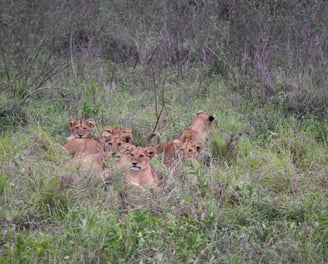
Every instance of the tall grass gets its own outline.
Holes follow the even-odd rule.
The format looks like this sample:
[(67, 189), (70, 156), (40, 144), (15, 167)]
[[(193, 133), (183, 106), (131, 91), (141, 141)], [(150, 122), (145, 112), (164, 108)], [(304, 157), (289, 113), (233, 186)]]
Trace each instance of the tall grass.
[[(136, 137), (136, 144), (141, 144), (156, 122), (153, 90), (132, 94), (118, 90), (111, 93), (111, 97), (93, 83), (81, 83), (78, 92), (83, 100), (74, 101), (69, 105), (55, 101), (29, 105), (29, 125), (1, 133), (0, 184), (0, 263), (7, 263), (213, 263), (324, 263), (328, 257), (327, 204), (327, 121), (318, 122), (310, 116), (302, 120), (291, 117), (273, 107), (258, 108), (244, 101), (238, 94), (234, 94), (224, 82), (217, 80), (209, 85), (206, 96), (202, 97), (191, 92), (196, 88), (187, 83), (178, 83), (186, 93), (175, 94), (176, 83), (165, 88), (165, 108), (157, 130), (163, 134), (163, 140), (172, 139), (183, 131), (197, 111), (201, 109), (217, 116), (217, 123), (205, 147), (205, 161), (198, 166), (186, 165), (171, 171), (162, 165), (160, 157), (154, 159), (153, 164), (160, 177), (160, 190), (140, 192), (123, 184), (120, 171), (114, 171), (115, 180), (105, 188), (102, 177), (93, 171), (79, 168), (69, 168), (66, 163), (69, 158), (60, 148), (69, 133), (65, 120), (71, 116), (96, 118), (98, 130), (105, 125), (132, 127)], [(227, 145), (232, 132), (247, 131), (239, 140), (232, 156)]]

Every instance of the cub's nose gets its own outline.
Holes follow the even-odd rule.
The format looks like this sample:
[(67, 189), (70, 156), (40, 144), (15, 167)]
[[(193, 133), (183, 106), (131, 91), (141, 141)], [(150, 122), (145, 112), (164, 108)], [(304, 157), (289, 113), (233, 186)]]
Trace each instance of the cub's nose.
[(82, 138), (84, 136), (80, 134), (79, 137), (80, 138)]
[(133, 161), (132, 164), (134, 166), (138, 165), (137, 164), (137, 162)]

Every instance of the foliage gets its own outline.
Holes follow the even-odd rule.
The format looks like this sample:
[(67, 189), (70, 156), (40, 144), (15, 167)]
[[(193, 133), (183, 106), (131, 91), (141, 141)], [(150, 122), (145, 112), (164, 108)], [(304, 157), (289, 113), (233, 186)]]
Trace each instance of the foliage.
[[(326, 85), (327, 81), (327, 7), (322, 1), (139, 1), (133, 4), (128, 1), (19, 1), (0, 2), (0, 91), (0, 263), (228, 263), (325, 263), (328, 257), (327, 210), (327, 156), (328, 129)], [(105, 186), (103, 176), (93, 170), (68, 165), (69, 158), (61, 147), (69, 133), (66, 121), (69, 117), (96, 119), (98, 132), (106, 125), (132, 127), (135, 145), (143, 145), (147, 135), (154, 130), (160, 133), (162, 142), (176, 138), (188, 125), (192, 117), (201, 109), (216, 115), (216, 125), (200, 155), (200, 164), (185, 163), (170, 170), (163, 166), (161, 157), (153, 158), (153, 165), (160, 177), (160, 189), (140, 192), (123, 184), (121, 169), (112, 171), (113, 182)], [(232, 133), (240, 136), (232, 148), (229, 144)]]
[[(3, 1), (0, 25), (2, 62), (1, 67), (1, 78), (4, 89), (9, 98), (16, 97), (23, 109), (11, 117), (8, 112), (15, 108), (12, 102), (1, 110), (5, 124), (10, 118), (18, 116), (20, 121), (24, 120), (23, 112), (26, 99), (33, 95), (49, 98), (49, 93), (65, 94), (61, 87), (51, 80), (56, 76), (62, 76), (62, 70), (68, 67), (72, 81), (87, 80), (90, 75), (94, 76), (101, 90), (106, 82), (110, 88), (115, 88), (117, 84), (129, 87), (126, 82), (136, 77), (140, 83), (134, 85), (146, 89), (144, 77), (149, 78), (155, 73), (164, 75), (169, 70), (173, 71), (172, 78), (178, 81), (197, 77), (200, 90), (206, 90), (208, 80), (216, 75), (232, 81), (234, 88), (250, 99), (262, 104), (271, 103), (277, 104), (287, 112), (293, 112), (301, 117), (309, 111), (318, 116), (322, 116), (327, 106), (327, 45), (327, 32), (325, 28), (327, 21), (327, 5), (322, 1), (311, 2), (287, 1), (181, 1), (177, 4), (166, 1), (142, 1), (133, 5), (128, 1), (66, 1), (58, 0), (51, 3), (31, 1), (19, 1), (14, 4), (9, 1)], [(86, 114), (101, 110), (91, 109), (86, 102)], [(123, 72), (129, 72), (129, 76), (122, 76)]]
[[(206, 262), (210, 263), (225, 262), (250, 263), (283, 261), (305, 263), (313, 260), (323, 264), (327, 256), (327, 235), (324, 231), (327, 198), (326, 159), (327, 155), (325, 129), (327, 125), (309, 116), (306, 120), (301, 121), (267, 108), (257, 108), (256, 113), (242, 98), (228, 93), (225, 85), (218, 83), (209, 92), (217, 96), (195, 98), (194, 106), (176, 104), (181, 98), (173, 97), (167, 104), (176, 123), (164, 124), (161, 119), (159, 127), (167, 127), (165, 137), (172, 138), (186, 127), (192, 115), (190, 109), (208, 109), (217, 115), (217, 124), (206, 147), (205, 163), (197, 167), (189, 164), (186, 169), (178, 168), (172, 172), (163, 167), (159, 159), (154, 159), (154, 166), (161, 176), (161, 188), (158, 192), (150, 191), (141, 192), (127, 187), (119, 180), (104, 188), (102, 178), (93, 171), (69, 168), (65, 165), (68, 157), (63, 154), (57, 142), (63, 141), (68, 132), (61, 110), (56, 101), (46, 106), (39, 104), (30, 107), (30, 119), (36, 119), (40, 114), (39, 124), (31, 124), (12, 133), (2, 133), (0, 144), (2, 151), (0, 186), (1, 216), (1, 261), (46, 262), (96, 262), (135, 263), (140, 261), (165, 263), (180, 262)], [(116, 91), (113, 97), (105, 99), (111, 104), (110, 110), (104, 107), (98, 124), (99, 128), (111, 120), (112, 124), (123, 124), (143, 133), (156, 122), (154, 105), (145, 108), (143, 102), (150, 102), (153, 95), (149, 93), (130, 95)], [(240, 138), (233, 157), (229, 154), (226, 145), (232, 132), (247, 130), (251, 133)], [(80, 89), (88, 89), (89, 84), (81, 84)], [(111, 109), (120, 109), (121, 114), (113, 113)], [(118, 179), (121, 173), (113, 172)], [(60, 126), (52, 123), (59, 120)], [(60, 130), (59, 136), (52, 134)]]

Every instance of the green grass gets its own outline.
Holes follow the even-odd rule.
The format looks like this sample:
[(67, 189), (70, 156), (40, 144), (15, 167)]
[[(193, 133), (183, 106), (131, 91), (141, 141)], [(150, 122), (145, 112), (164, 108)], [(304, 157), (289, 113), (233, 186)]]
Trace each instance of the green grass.
[[(66, 123), (68, 117), (95, 117), (98, 129), (105, 125), (133, 127), (136, 143), (141, 145), (156, 122), (154, 99), (151, 89), (141, 94), (137, 88), (133, 94), (117, 90), (110, 95), (94, 83), (79, 83), (79, 90), (72, 91), (71, 96), (84, 98), (70, 106), (66, 102), (48, 101), (29, 105), (29, 121), (27, 126), (2, 132), (0, 140), (0, 263), (325, 263), (328, 256), (327, 207), (328, 173), (327, 120), (318, 121), (310, 116), (300, 120), (286, 116), (273, 107), (256, 108), (231, 91), (222, 81), (212, 81), (207, 88), (205, 97), (201, 97), (196, 84), (181, 83), (168, 86), (166, 93), (166, 108), (160, 121), (158, 130), (164, 140), (172, 139), (183, 131), (197, 111), (201, 109), (217, 116), (217, 123), (206, 146), (206, 164), (201, 163), (200, 167), (188, 165), (171, 172), (162, 165), (159, 156), (152, 161), (161, 179), (161, 190), (140, 192), (123, 184), (120, 171), (113, 171), (115, 180), (104, 189), (102, 178), (91, 170), (71, 169), (66, 166), (67, 157), (60, 148), (69, 133)], [(233, 154), (229, 153), (227, 145), (231, 132), (246, 131), (250, 133), (241, 137)], [(197, 182), (190, 181), (190, 177), (197, 178)]]

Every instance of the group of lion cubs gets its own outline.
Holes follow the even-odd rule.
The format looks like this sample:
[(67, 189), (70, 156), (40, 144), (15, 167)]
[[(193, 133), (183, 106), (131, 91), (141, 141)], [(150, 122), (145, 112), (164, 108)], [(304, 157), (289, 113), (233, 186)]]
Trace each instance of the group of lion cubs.
[(90, 166), (98, 171), (108, 170), (107, 161), (109, 157), (114, 159), (115, 167), (120, 168), (126, 167), (126, 171), (124, 177), (127, 183), (136, 186), (141, 187), (158, 186), (159, 182), (159, 178), (149, 161), (157, 154), (163, 154), (163, 163), (168, 167), (172, 166), (178, 159), (184, 158), (188, 160), (195, 160), (202, 149), (206, 139), (207, 133), (213, 126), (216, 115), (209, 115), (203, 111), (199, 111), (188, 126), (178, 138), (165, 143), (154, 146), (150, 146), (151, 139), (160, 136), (156, 133), (151, 133), (148, 137), (144, 146), (137, 146), (133, 145), (133, 137), (131, 128), (114, 128), (110, 126), (105, 126), (100, 137), (96, 137), (92, 136), (92, 130), (95, 125), (94, 119), (82, 120), (77, 120), (71, 117), (67, 121), (71, 134), (67, 141), (63, 146), (68, 153), (73, 156), (72, 162), (79, 162), (80, 164)]

